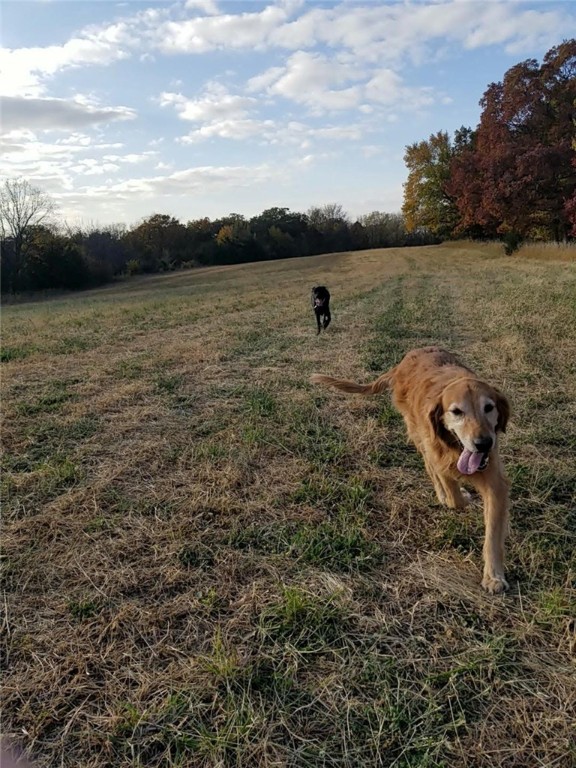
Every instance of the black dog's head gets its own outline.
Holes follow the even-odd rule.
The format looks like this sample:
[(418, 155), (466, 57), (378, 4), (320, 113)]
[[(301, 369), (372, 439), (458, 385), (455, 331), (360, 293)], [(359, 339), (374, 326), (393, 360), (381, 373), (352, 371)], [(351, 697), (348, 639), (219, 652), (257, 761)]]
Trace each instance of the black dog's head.
[(329, 302), (330, 295), (327, 289), (323, 286), (314, 286), (312, 289), (312, 303), (314, 307), (323, 307)]

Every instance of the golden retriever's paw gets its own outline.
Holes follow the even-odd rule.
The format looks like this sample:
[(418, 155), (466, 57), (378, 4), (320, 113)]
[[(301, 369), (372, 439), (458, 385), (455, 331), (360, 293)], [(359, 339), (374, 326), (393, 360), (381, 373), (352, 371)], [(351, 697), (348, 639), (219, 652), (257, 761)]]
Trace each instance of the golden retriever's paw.
[(490, 594), (499, 594), (509, 589), (509, 585), (504, 576), (498, 575), (484, 575), (482, 582), (482, 587)]
[(443, 503), (450, 509), (464, 509), (471, 503), (472, 499), (471, 495), (464, 489), (462, 488), (457, 492), (452, 493), (445, 497)]
[(460, 491), (463, 499), (463, 506), (466, 506), (473, 502), (473, 498), (471, 494), (466, 488), (462, 487), (460, 487)]
[(446, 495), (442, 490), (438, 489), (436, 489), (436, 496), (439, 503), (443, 506), (447, 506), (448, 504), (447, 500)]

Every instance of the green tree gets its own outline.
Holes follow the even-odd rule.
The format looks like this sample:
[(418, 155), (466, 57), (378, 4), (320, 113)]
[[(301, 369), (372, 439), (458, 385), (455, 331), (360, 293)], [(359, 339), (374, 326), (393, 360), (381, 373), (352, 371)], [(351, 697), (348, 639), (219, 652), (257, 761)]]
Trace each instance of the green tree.
[(250, 219), (250, 228), (257, 242), (264, 250), (270, 259), (291, 257), (308, 254), (306, 235), (308, 228), (308, 221), (304, 214), (292, 212), (287, 208), (273, 207)]
[(262, 248), (255, 239), (248, 222), (244, 217), (238, 214), (232, 214), (215, 222), (219, 227), (215, 240), (216, 248), (204, 248), (203, 263), (228, 264), (262, 260), (266, 256)]
[(143, 272), (154, 272), (171, 268), (178, 265), (186, 258), (186, 227), (176, 219), (166, 214), (154, 214), (144, 220), (126, 235), (134, 256), (140, 264)]
[(348, 250), (351, 241), (350, 226), (350, 217), (339, 203), (330, 203), (320, 207), (314, 206), (307, 211), (308, 221), (311, 229), (315, 230), (320, 236), (319, 240), (323, 251), (341, 251)]
[(367, 248), (374, 248), (396, 246), (404, 244), (406, 237), (406, 232), (403, 218), (401, 214), (395, 214), (385, 213), (378, 211), (374, 211), (359, 218), (359, 223), (363, 226), (366, 243)]
[(450, 167), (455, 151), (447, 131), (439, 131), (427, 140), (407, 146), (404, 158), (408, 171), (408, 177), (404, 187), (404, 200), (402, 208), (406, 229), (409, 233), (424, 228), (439, 237), (447, 237), (451, 235), (458, 223), (459, 218), (458, 209), (453, 198), (448, 191), (450, 176)]
[(23, 288), (27, 290), (43, 290), (55, 288), (73, 290), (86, 287), (92, 283), (92, 276), (83, 257), (81, 248), (73, 240), (66, 236), (55, 232), (47, 227), (40, 225), (33, 228), (31, 232), (25, 257), (23, 271)]

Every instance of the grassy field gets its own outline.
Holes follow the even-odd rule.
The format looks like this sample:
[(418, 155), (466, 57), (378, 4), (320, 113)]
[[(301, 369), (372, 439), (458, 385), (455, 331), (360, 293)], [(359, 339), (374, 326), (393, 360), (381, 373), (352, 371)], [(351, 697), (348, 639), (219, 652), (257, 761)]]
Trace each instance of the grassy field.
[[(2, 360), (3, 460), (3, 732), (41, 767), (372, 768), (505, 767), (574, 768), (576, 703), (576, 269), (573, 261), (503, 258), (501, 247), (458, 245), (343, 254), (139, 278), (112, 288), (4, 308)], [(408, 349), (432, 343), (448, 346), (509, 395), (515, 411), (501, 450), (512, 485), (512, 526), (507, 562), (511, 592), (492, 598), (480, 591), (482, 518), (478, 503), (458, 513), (439, 507), (419, 457), (405, 439), (403, 425), (386, 397), (363, 399), (323, 390), (307, 383), (312, 371), (368, 381), (398, 361)], [(327, 283), (333, 295), (333, 326), (318, 338), (309, 301), (310, 287)]]

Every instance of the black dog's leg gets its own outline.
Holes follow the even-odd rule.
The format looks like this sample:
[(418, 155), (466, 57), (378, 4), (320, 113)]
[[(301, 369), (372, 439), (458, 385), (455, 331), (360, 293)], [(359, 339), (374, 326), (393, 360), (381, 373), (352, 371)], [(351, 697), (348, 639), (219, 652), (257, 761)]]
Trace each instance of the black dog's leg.
[(329, 308), (326, 308), (325, 312), (323, 326), (325, 330), (331, 322), (331, 316)]
[(321, 330), (321, 314), (320, 312), (316, 307), (315, 312), (317, 324), (317, 335), (320, 334)]

